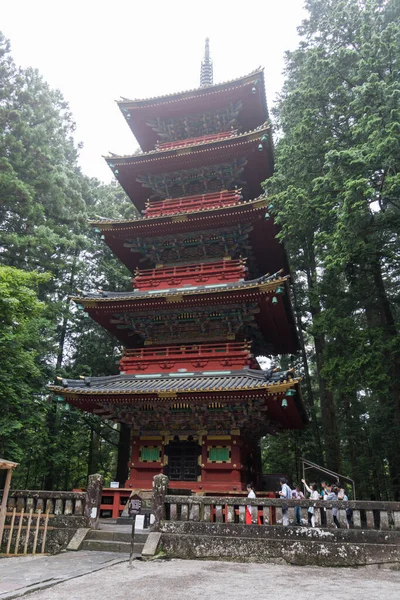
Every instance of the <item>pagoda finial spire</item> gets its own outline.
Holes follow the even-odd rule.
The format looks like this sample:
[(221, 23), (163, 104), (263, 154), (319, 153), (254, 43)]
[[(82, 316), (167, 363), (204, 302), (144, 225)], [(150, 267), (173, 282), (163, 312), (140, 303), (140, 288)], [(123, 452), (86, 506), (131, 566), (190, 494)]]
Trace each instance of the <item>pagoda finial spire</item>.
[(205, 41), (205, 52), (203, 61), (201, 63), (200, 84), (201, 88), (213, 84), (213, 65), (212, 61), (210, 57), (209, 44), (209, 38), (207, 37)]

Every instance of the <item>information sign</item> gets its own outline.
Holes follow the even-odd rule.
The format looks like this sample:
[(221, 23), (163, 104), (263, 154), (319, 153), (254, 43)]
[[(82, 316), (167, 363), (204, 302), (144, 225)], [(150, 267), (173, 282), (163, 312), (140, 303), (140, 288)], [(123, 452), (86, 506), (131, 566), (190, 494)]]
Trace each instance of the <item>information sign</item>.
[(128, 511), (130, 516), (137, 515), (139, 514), (141, 510), (142, 502), (140, 498), (137, 498), (133, 497), (129, 499), (129, 504)]

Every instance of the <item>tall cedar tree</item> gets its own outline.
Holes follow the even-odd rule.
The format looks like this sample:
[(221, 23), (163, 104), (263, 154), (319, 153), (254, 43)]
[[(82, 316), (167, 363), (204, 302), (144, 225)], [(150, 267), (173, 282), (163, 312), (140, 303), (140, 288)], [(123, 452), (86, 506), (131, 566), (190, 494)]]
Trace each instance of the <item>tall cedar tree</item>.
[(276, 109), (276, 124), (281, 138), (277, 146), (275, 175), (265, 183), (290, 257), (298, 297), (302, 298), (302, 320), (306, 334), (313, 344), (319, 392), (326, 464), (335, 471), (342, 469), (355, 478), (363, 496), (399, 498), (400, 488), (400, 353), (398, 300), (400, 195), (400, 5), (397, 1), (361, 0), (309, 0), (306, 4), (310, 16), (299, 29), (302, 40), (298, 49), (286, 55), (286, 81)]
[[(51, 274), (37, 280), (39, 299), (45, 304), (41, 319), (47, 322), (39, 336), (32, 326), (30, 330), (36, 337), (29, 342), (36, 351), (29, 355), (32, 363), (31, 376), (21, 380), (18, 410), (13, 410), (18, 394), (0, 394), (3, 414), (14, 414), (15, 419), (2, 429), (4, 451), (8, 458), (22, 462), (15, 479), (17, 485), (65, 489), (84, 484), (88, 471), (99, 470), (108, 478), (115, 478), (116, 454), (119, 433), (113, 427), (56, 402), (46, 391), (46, 383), (54, 381), (55, 375), (110, 374), (116, 372), (116, 358), (120, 349), (111, 338), (89, 319), (85, 320), (71, 304), (69, 297), (78, 288), (93, 289), (110, 286), (123, 290), (129, 283), (129, 274), (104, 247), (88, 226), (88, 217), (95, 217), (96, 212), (109, 217), (125, 217), (134, 211), (117, 186), (105, 186), (82, 175), (77, 165), (77, 150), (73, 142), (74, 125), (67, 104), (58, 91), (51, 90), (36, 70), (18, 68), (12, 60), (8, 41), (0, 35), (0, 264), (32, 272)], [(1, 354), (0, 371), (2, 381), (13, 380), (11, 358)], [(24, 417), (35, 414), (33, 421)], [(13, 369), (19, 374), (17, 363)]]

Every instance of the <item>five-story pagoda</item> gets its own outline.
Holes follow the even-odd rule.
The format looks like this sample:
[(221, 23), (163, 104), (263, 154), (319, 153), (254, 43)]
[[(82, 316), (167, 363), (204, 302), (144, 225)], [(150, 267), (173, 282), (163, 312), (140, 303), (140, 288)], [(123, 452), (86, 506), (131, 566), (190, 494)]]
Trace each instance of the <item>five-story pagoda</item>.
[(92, 318), (118, 338), (125, 346), (118, 376), (66, 380), (52, 389), (75, 407), (130, 426), (130, 451), (126, 487), (151, 489), (153, 475), (164, 471), (176, 487), (205, 492), (240, 492), (251, 479), (257, 486), (261, 471), (259, 439), (283, 429), (301, 429), (307, 421), (297, 380), (285, 374), (272, 374), (261, 370), (254, 356), (291, 354), (297, 351), (297, 336), (290, 302), (286, 259), (283, 247), (276, 239), (277, 229), (260, 184), (273, 173), (273, 152), (265, 94), (263, 70), (256, 70), (246, 77), (214, 85), (207, 39), (199, 89), (145, 100), (124, 100), (117, 104), (141, 147), (142, 154), (105, 158), (113, 173), (143, 217), (136, 220), (93, 222), (112, 251), (134, 274), (133, 291), (86, 293), (74, 299)]

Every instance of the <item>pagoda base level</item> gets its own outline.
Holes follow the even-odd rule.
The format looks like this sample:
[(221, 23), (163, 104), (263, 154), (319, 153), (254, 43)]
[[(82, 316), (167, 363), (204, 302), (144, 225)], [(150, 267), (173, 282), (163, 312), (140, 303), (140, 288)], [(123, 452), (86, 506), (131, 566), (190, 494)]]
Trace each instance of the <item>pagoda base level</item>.
[[(246, 484), (239, 482), (233, 482), (229, 484), (221, 484), (215, 483), (211, 484), (195, 482), (175, 481), (169, 481), (169, 492), (178, 495), (194, 494), (231, 495), (238, 494), (242, 495), (246, 490)], [(139, 481), (127, 480), (124, 486), (124, 488), (140, 489), (142, 491), (151, 491), (153, 482), (152, 477), (147, 481)]]
[(245, 491), (247, 483), (251, 483), (260, 490), (261, 478), (261, 458), (258, 440), (249, 440), (242, 437), (239, 430), (231, 430), (228, 434), (212, 434), (205, 431), (199, 431), (189, 435), (178, 431), (161, 431), (156, 435), (144, 435), (133, 431), (131, 438), (131, 461), (129, 465), (129, 477), (125, 484), (125, 488), (140, 489), (151, 489), (154, 476), (162, 473), (169, 477), (169, 488), (197, 493), (237, 493)]

